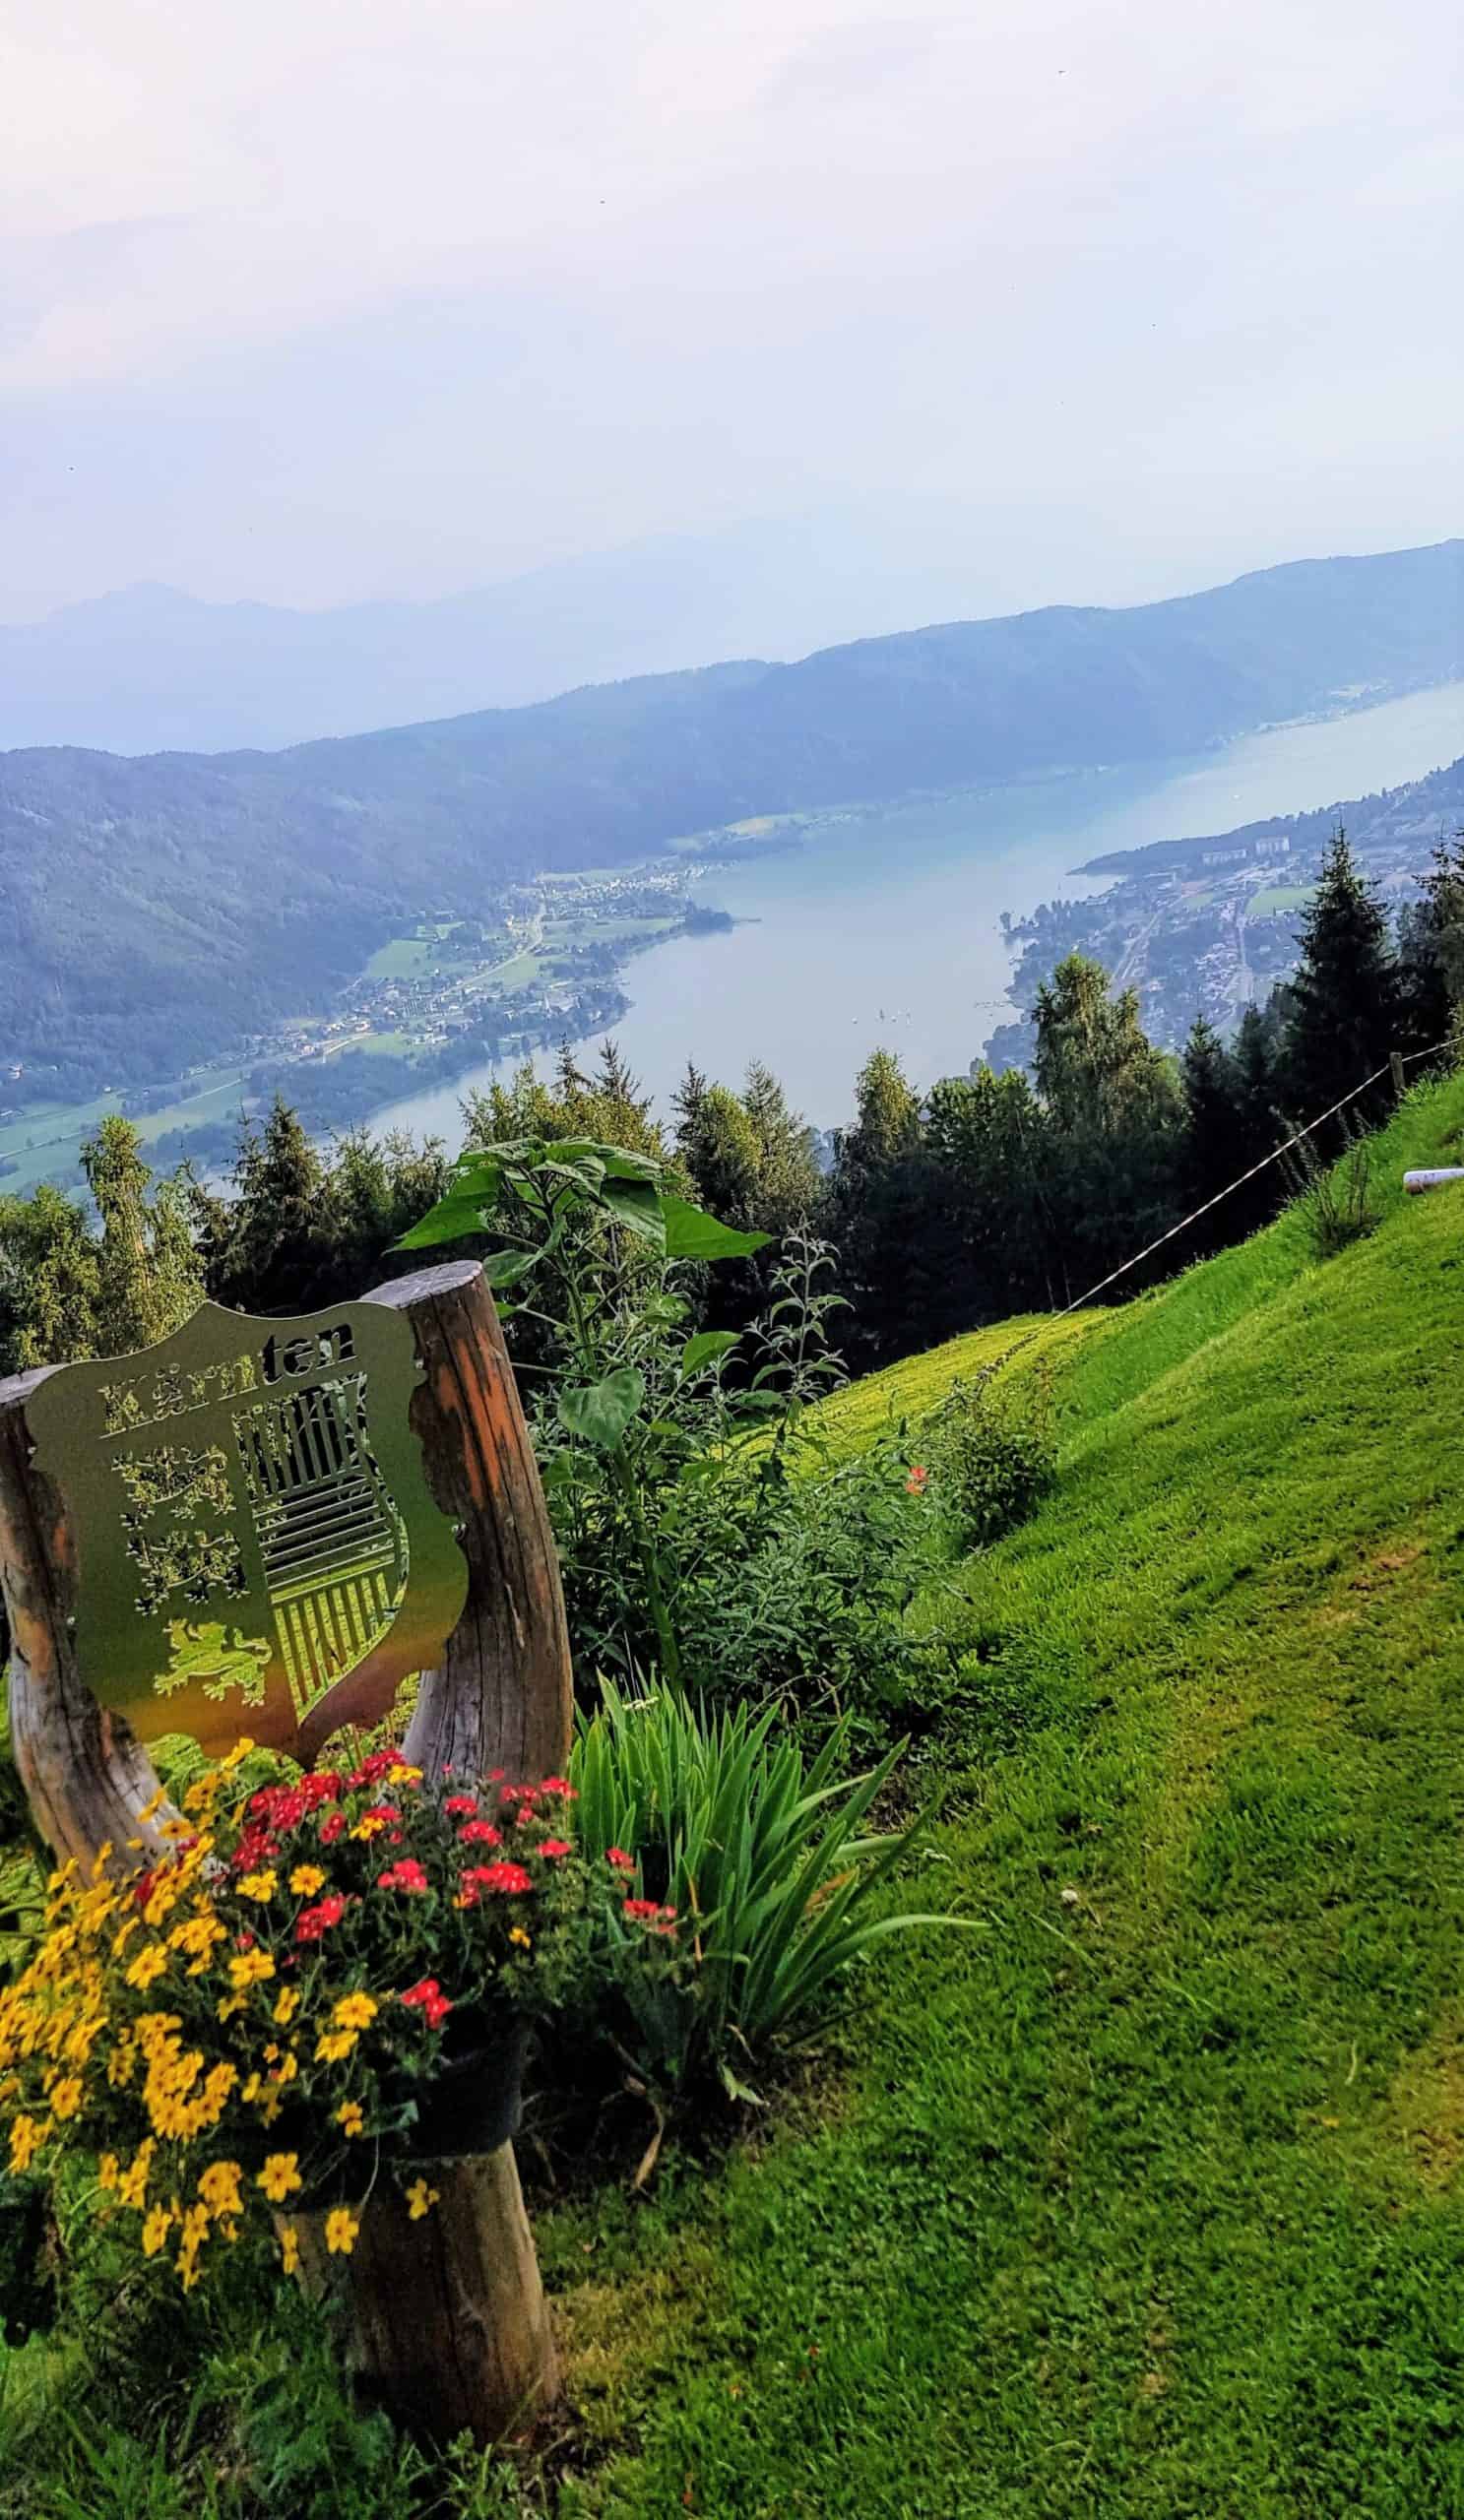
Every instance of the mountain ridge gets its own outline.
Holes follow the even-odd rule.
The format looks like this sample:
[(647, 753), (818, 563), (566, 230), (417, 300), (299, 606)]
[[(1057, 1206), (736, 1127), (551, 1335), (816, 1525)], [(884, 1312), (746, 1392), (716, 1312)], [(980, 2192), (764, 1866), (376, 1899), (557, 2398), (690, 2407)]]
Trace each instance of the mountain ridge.
[(542, 872), (620, 864), (750, 817), (1027, 777), (1041, 771), (1193, 754), (1267, 723), (1464, 676), (1464, 540), (1400, 553), (1285, 564), (1197, 594), (1125, 609), (1068, 606), (862, 639), (785, 664), (746, 660), (584, 687), (529, 705), (316, 740), (276, 752), (114, 754), (89, 747), (31, 748), (0, 754), (0, 933), (12, 939), (0, 1011), (0, 1061), (103, 1067), (116, 1081), (164, 1075), (279, 1016), (322, 1004), (403, 918), (437, 903), (462, 915), (490, 911), (506, 884)]

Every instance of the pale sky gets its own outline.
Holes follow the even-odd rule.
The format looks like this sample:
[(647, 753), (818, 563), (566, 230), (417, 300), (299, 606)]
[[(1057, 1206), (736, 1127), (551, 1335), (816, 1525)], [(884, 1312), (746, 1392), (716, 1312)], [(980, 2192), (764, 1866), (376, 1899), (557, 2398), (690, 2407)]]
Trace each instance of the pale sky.
[(319, 605), (382, 594), (430, 596), (642, 536), (830, 511), (971, 550), (987, 611), (1055, 598), (1129, 600), (1299, 554), (1431, 541), (1464, 531), (1463, 37), (1458, 0), (0, 0), (0, 618), (18, 618), (144, 577), (206, 595)]

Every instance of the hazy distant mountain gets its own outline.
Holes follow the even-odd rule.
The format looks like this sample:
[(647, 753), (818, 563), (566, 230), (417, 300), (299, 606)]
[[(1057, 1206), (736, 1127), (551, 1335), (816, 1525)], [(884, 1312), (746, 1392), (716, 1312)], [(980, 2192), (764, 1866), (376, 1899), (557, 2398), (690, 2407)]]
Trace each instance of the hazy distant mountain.
[(70, 743), (128, 753), (284, 746), (303, 739), (537, 701), (578, 685), (672, 670), (745, 653), (788, 658), (853, 635), (982, 607), (982, 569), (916, 527), (907, 536), (833, 514), (799, 524), (745, 524), (702, 536), (666, 537), (539, 569), (509, 581), (431, 602), (378, 601), (314, 612), (249, 602), (208, 603), (164, 586), (141, 585), (69, 606), (34, 624), (0, 626), (0, 748)]
[(163, 754), (137, 761), (76, 748), (0, 755), (0, 1060), (64, 1061), (120, 1081), (163, 1074), (267, 1018), (320, 1001), (402, 917), (437, 904), (468, 914), (491, 910), (505, 879), (554, 867), (607, 865), (744, 816), (1015, 777), (1056, 767), (1143, 761), (1195, 751), (1269, 722), (1464, 675), (1464, 541), (1397, 554), (1292, 564), (1199, 595), (1122, 611), (1063, 608), (926, 629), (824, 651), (790, 665), (747, 662), (581, 690), (528, 709), (493, 711), (267, 753)]

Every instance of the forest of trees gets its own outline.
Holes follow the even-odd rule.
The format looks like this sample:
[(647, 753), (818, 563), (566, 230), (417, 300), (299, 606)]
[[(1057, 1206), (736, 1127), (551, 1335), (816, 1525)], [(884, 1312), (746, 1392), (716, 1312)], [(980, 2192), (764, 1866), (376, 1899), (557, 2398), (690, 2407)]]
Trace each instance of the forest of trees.
[[(754, 1062), (739, 1090), (712, 1081), (691, 1063), (664, 1127), (611, 1042), (587, 1076), (566, 1046), (547, 1078), (526, 1069), (465, 1104), (465, 1142), (589, 1137), (659, 1157), (725, 1222), (771, 1236), (764, 1254), (721, 1269), (700, 1297), (709, 1327), (740, 1328), (764, 1306), (781, 1236), (805, 1221), (836, 1249), (845, 1353), (861, 1369), (1016, 1311), (1067, 1304), (1271, 1153), (1293, 1125), (1315, 1117), (1386, 1065), (1391, 1051), (1430, 1052), (1459, 1034), (1464, 993), (1464, 834), (1439, 848), (1419, 901), (1393, 928), (1339, 831), (1304, 921), (1300, 969), (1263, 1008), (1248, 1009), (1231, 1045), (1199, 1017), (1178, 1061), (1146, 1040), (1134, 991), (1114, 991), (1098, 964), (1072, 953), (1037, 993), (1033, 1074), (983, 1068), (918, 1093), (890, 1052), (875, 1050), (858, 1077), (854, 1117), (836, 1137), (832, 1170), (821, 1169), (812, 1134), (767, 1068)], [(187, 1169), (155, 1181), (127, 1120), (106, 1119), (85, 1153), (90, 1202), (43, 1187), (30, 1197), (0, 1197), (0, 1371), (137, 1348), (160, 1337), (203, 1296), (253, 1312), (308, 1311), (408, 1264), (391, 1247), (447, 1186), (449, 1150), (354, 1130), (320, 1150), (294, 1111), (279, 1102), (265, 1120), (244, 1127), (227, 1192), (205, 1189)], [(1296, 1176), (1275, 1163), (1122, 1281), (1124, 1294), (1255, 1228), (1291, 1194)], [(1354, 1119), (1376, 1117), (1391, 1091), (1385, 1079), (1351, 1108)], [(1320, 1152), (1341, 1144), (1339, 1122)]]

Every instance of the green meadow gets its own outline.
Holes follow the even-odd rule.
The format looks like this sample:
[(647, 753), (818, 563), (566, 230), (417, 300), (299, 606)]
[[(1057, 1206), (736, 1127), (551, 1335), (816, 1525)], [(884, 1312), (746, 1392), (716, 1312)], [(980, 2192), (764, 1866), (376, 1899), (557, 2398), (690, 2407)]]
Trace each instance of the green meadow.
[[(1374, 1146), (1385, 1215), (1375, 1235), (1318, 1266), (1296, 1215), (1132, 1305), (1046, 1333), (1062, 1437), (1062, 1476), (1044, 1508), (918, 1610), (957, 1643), (965, 1685), (952, 1725), (921, 1765), (948, 1798), (926, 1848), (924, 1894), (973, 1927), (892, 1946), (783, 2120), (711, 2181), (685, 2164), (653, 2196), (540, 2217), (569, 2352), (571, 2385), (602, 2462), (564, 2488), (560, 2509), (609, 2520), (780, 2520), (851, 2510), (869, 2520), (1294, 2520), (1297, 2514), (1409, 2520), (1464, 2509), (1464, 1192), (1404, 1200), (1404, 1166), (1457, 1157), (1464, 1139), (1464, 1080), (1417, 1092)], [(1001, 1347), (987, 1332), (901, 1366), (828, 1405), (830, 1442), (852, 1448)]]

